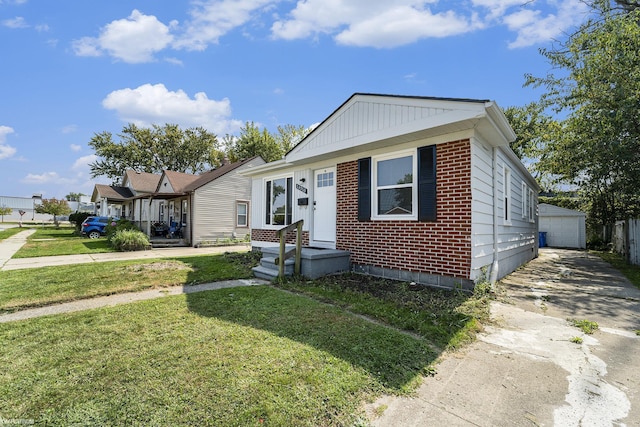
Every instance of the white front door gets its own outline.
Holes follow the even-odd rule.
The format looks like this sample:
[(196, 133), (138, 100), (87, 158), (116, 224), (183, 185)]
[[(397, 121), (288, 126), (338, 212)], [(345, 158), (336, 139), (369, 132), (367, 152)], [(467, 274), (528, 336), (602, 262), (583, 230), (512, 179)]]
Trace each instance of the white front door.
[(335, 168), (325, 168), (314, 171), (314, 191), (313, 214), (313, 234), (311, 237), (315, 246), (335, 247), (336, 233), (336, 195)]

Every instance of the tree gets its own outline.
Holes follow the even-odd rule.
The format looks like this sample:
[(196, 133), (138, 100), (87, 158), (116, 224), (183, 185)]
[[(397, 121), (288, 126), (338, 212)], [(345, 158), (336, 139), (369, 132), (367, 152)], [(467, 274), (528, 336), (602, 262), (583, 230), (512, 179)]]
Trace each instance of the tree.
[(66, 200), (60, 199), (52, 198), (50, 199), (42, 199), (42, 203), (36, 206), (35, 211), (38, 213), (48, 214), (53, 215), (53, 219), (55, 227), (59, 229), (59, 224), (56, 216), (66, 215), (71, 213), (71, 209), (68, 204)]
[(81, 193), (77, 193), (71, 192), (65, 196), (65, 198), (68, 202), (69, 201), (79, 202), (82, 196), (85, 196), (85, 194)]
[(296, 126), (289, 124), (277, 127), (278, 133), (274, 136), (277, 143), (281, 148), (284, 154), (288, 152), (307, 136), (311, 132), (311, 128), (306, 128), (302, 125)]
[(544, 148), (545, 157), (541, 159), (539, 167), (578, 187), (589, 208), (589, 219), (594, 227), (611, 226), (616, 220), (640, 215), (640, 143), (640, 123), (637, 118), (640, 105), (640, 10), (635, 2), (618, 2), (622, 7), (616, 7), (607, 1), (598, 1), (592, 3), (599, 15), (588, 21), (557, 48), (541, 51), (552, 66), (563, 71), (558, 75), (552, 74), (542, 77), (527, 76), (526, 85), (546, 88), (539, 102), (541, 108), (548, 108), (565, 116)]
[(545, 147), (548, 142), (552, 140), (557, 133), (559, 128), (559, 123), (544, 111), (538, 103), (531, 103), (523, 107), (512, 106), (503, 111), (516, 135), (516, 139), (510, 145), (514, 152), (522, 161), (534, 177), (543, 188), (548, 189), (555, 187), (555, 177), (549, 174), (545, 169), (539, 166), (546, 160), (546, 154)]
[(13, 212), (12, 208), (4, 206), (1, 206), (0, 209), (0, 215), (2, 218), (2, 222), (4, 222), (4, 217), (5, 215), (9, 215)]
[(241, 128), (241, 132), (239, 137), (228, 141), (227, 153), (230, 160), (233, 162), (250, 158), (259, 155), (267, 162), (274, 161), (280, 159), (284, 156), (285, 152), (282, 146), (278, 144), (274, 136), (269, 133), (265, 127), (261, 132), (254, 122), (246, 122), (244, 127)]
[(152, 173), (160, 173), (164, 170), (169, 170), (188, 173), (199, 173), (221, 164), (224, 154), (220, 149), (217, 136), (200, 127), (183, 130), (178, 126), (173, 124), (166, 124), (162, 126), (154, 125), (150, 128), (140, 128), (134, 124), (128, 124), (118, 136), (120, 140), (116, 143), (111, 132), (104, 132), (94, 135), (89, 144), (98, 156), (98, 160), (90, 164), (91, 174), (93, 178), (100, 176), (106, 176), (117, 182), (128, 169)]

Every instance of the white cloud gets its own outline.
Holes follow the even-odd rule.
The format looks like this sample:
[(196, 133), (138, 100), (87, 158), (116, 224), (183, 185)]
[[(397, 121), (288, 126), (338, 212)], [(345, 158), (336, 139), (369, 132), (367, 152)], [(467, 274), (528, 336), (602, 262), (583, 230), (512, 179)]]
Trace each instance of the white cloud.
[(225, 98), (219, 101), (209, 99), (204, 92), (197, 92), (192, 99), (183, 90), (170, 91), (162, 84), (146, 84), (134, 89), (127, 88), (112, 92), (101, 102), (106, 109), (115, 110), (120, 118), (124, 121), (134, 123), (140, 126), (148, 126), (155, 124), (175, 123), (185, 127), (192, 127), (201, 126), (219, 135), (236, 131), (243, 125), (241, 121), (231, 119), (231, 108), (229, 99)]
[(3, 26), (13, 29), (17, 29), (28, 28), (29, 26), (23, 17), (15, 17), (15, 18), (3, 20), (2, 23)]
[(82, 148), (82, 146), (75, 144), (70, 144), (70, 149), (75, 152), (77, 152), (81, 150)]
[(176, 49), (182, 49), (202, 51), (211, 43), (217, 43), (220, 37), (249, 21), (252, 17), (253, 12), (274, 3), (274, 0), (213, 0), (198, 2), (198, 6), (190, 11), (191, 19), (185, 26), (183, 34), (177, 38), (173, 45)]
[(89, 164), (94, 162), (97, 160), (97, 156), (94, 154), (84, 156), (77, 159), (72, 166), (71, 169), (75, 171), (80, 171), (79, 176), (82, 176), (84, 172), (88, 172), (90, 168), (89, 169)]
[(540, 10), (523, 10), (504, 16), (504, 22), (510, 30), (517, 32), (517, 39), (509, 44), (509, 48), (517, 48), (530, 46), (555, 39), (562, 35), (566, 30), (579, 24), (584, 20), (586, 15), (589, 11), (588, 6), (583, 2), (579, 0), (568, 0), (557, 2), (549, 2), (550, 5), (557, 6), (555, 13), (551, 13)]
[(74, 124), (70, 125), (68, 125), (63, 127), (62, 129), (62, 133), (64, 134), (68, 134), (76, 132), (78, 128), (78, 126)]
[(75, 179), (71, 179), (62, 177), (56, 172), (46, 172), (42, 174), (33, 174), (29, 173), (22, 180), (23, 183), (30, 184), (60, 184), (64, 185), (69, 184), (74, 184), (77, 182)]
[(10, 127), (0, 125), (0, 160), (11, 157), (18, 151), (13, 147), (5, 143), (8, 135), (14, 133), (14, 129)]
[(155, 16), (145, 15), (137, 10), (133, 10), (130, 16), (125, 19), (115, 20), (105, 26), (97, 38), (85, 37), (73, 41), (72, 46), (77, 56), (100, 56), (105, 52), (115, 58), (128, 63), (142, 63), (154, 61), (154, 54), (166, 48), (172, 42), (173, 37), (170, 33), (170, 27), (176, 24), (172, 22), (169, 27), (159, 21)]

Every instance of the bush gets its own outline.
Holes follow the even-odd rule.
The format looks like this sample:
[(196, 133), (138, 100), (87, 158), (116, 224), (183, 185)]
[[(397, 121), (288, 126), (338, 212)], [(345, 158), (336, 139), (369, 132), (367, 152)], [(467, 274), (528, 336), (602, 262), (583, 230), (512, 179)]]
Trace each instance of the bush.
[(105, 234), (107, 239), (111, 244), (113, 238), (118, 231), (123, 231), (128, 230), (139, 231), (136, 225), (130, 221), (126, 219), (120, 219), (116, 221), (111, 221), (105, 228)]
[(151, 246), (147, 235), (138, 230), (124, 229), (114, 231), (109, 241), (111, 246), (118, 251), (135, 251), (148, 249)]
[(83, 222), (90, 216), (93, 216), (93, 214), (86, 212), (77, 212), (76, 210), (76, 212), (69, 215), (69, 221), (74, 224), (75, 228), (74, 233), (74, 235), (80, 236)]

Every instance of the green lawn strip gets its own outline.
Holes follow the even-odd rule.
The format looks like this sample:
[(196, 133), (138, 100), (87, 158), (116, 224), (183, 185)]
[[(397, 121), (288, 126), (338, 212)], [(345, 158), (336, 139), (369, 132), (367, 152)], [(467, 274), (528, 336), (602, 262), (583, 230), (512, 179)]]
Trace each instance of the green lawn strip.
[(0, 366), (0, 405), (3, 419), (27, 419), (43, 425), (117, 425), (310, 426), (355, 425), (362, 401), (380, 393), (405, 393), (415, 389), (422, 371), (435, 357), (424, 341), (363, 320), (334, 307), (269, 287), (250, 287), (197, 293), (66, 315), (53, 316), (0, 325)]
[(114, 251), (108, 244), (106, 238), (94, 239), (85, 238), (74, 235), (74, 228), (66, 226), (58, 229), (52, 226), (38, 227), (35, 233), (28, 238), (27, 242), (12, 258), (25, 258), (47, 256), (66, 255), (96, 253), (112, 252)]
[(596, 254), (609, 263), (615, 268), (621, 272), (625, 277), (637, 287), (640, 288), (640, 266), (633, 265), (628, 263), (622, 256), (616, 253), (609, 252), (593, 251)]
[(437, 350), (457, 348), (473, 340), (476, 334), (481, 328), (481, 323), (489, 319), (489, 300), (487, 296), (476, 296), (462, 292), (441, 290), (425, 287), (412, 291), (407, 283), (354, 274), (347, 274), (338, 276), (328, 276), (314, 281), (292, 280), (276, 284), (284, 289), (302, 293), (347, 309), (355, 313), (362, 314), (401, 329), (413, 332), (427, 339)]
[(13, 228), (9, 228), (1, 230), (0, 231), (0, 241), (26, 230), (26, 228), (14, 227)]
[(159, 259), (120, 261), (37, 268), (33, 269), (0, 271), (0, 313), (105, 295), (178, 285), (187, 285), (239, 278), (251, 277), (251, 268), (255, 262), (255, 256), (251, 253), (227, 253), (223, 254), (167, 259)]

